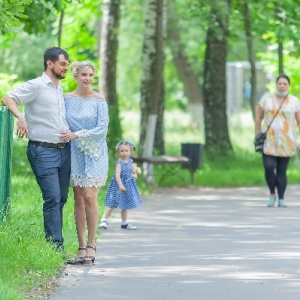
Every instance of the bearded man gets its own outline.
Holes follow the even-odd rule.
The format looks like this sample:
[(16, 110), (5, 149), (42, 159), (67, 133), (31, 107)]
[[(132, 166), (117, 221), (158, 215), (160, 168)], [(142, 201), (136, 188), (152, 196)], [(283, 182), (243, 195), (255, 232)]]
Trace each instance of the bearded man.
[[(6, 105), (11, 112), (17, 119), (17, 126), (16, 133), (19, 138), (28, 138), (27, 156), (37, 182), (42, 192), (43, 206), (44, 231), (46, 240), (52, 243), (58, 251), (63, 250), (63, 238), (62, 234), (63, 214), (63, 208), (67, 200), (70, 174), (70, 145), (60, 140), (60, 134), (69, 130), (66, 120), (64, 98), (60, 80), (64, 78), (68, 69), (69, 57), (66, 51), (58, 47), (53, 47), (46, 50), (44, 54), (44, 71), (42, 76), (26, 82), (20, 86), (6, 94), (2, 99), (3, 104)], [(25, 114), (17, 107), (23, 104)]]

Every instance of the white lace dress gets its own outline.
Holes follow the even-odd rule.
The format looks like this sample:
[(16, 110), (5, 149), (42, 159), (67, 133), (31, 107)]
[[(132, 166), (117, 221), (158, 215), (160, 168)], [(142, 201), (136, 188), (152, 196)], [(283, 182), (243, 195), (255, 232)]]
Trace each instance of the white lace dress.
[(75, 97), (76, 96), (65, 96), (66, 114), (70, 130), (78, 135), (78, 139), (71, 141), (71, 171), (70, 184), (71, 186), (90, 187), (100, 187), (106, 184), (108, 172), (108, 153), (106, 139), (109, 121), (108, 108), (107, 102), (103, 99)]

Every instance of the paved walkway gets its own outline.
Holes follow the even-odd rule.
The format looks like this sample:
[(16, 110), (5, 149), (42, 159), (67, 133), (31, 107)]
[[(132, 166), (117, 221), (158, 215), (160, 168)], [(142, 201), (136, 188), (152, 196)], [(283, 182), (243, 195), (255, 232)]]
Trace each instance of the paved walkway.
[(265, 188), (207, 189), (162, 189), (149, 196), (143, 198), (143, 207), (130, 213), (130, 218), (139, 228), (135, 231), (120, 230), (119, 212), (111, 219), (108, 230), (104, 232), (98, 244), (96, 262), (95, 266), (68, 266), (66, 274), (51, 300), (98, 300), (260, 300), (300, 300), (300, 186), (289, 186), (286, 195), (289, 208), (266, 208), (265, 203), (268, 195)]

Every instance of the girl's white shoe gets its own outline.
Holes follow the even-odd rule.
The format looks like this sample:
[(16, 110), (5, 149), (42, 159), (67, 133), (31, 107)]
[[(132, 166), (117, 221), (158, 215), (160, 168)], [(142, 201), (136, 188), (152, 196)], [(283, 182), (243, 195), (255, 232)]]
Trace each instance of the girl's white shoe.
[(102, 229), (107, 229), (108, 227), (108, 222), (104, 220), (101, 220), (100, 225), (99, 223), (99, 228)]
[(124, 225), (122, 223), (121, 228), (123, 229), (133, 230), (137, 229), (137, 226), (133, 225), (129, 223), (128, 223)]

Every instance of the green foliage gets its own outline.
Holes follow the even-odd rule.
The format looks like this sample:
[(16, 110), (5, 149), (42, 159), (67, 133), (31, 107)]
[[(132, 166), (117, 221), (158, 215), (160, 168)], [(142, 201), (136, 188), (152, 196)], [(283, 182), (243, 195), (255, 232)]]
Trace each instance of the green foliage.
[[(58, 29), (58, 22), (52, 19), (51, 23), (49, 19), (47, 24), (52, 24), (48, 29), (53, 31), (42, 35), (29, 34), (22, 30), (18, 30), (18, 35), (7, 35), (0, 37), (0, 47), (3, 51), (0, 51), (1, 72), (9, 74), (17, 74), (18, 81), (25, 81), (40, 76), (43, 71), (43, 54), (46, 48), (57, 45), (57, 38), (56, 34)], [(63, 34), (63, 41), (62, 46), (68, 51), (71, 61), (80, 60), (90, 60), (94, 62), (97, 67), (99, 67), (99, 61), (97, 60), (98, 50), (98, 43), (97, 38), (98, 34), (97, 23), (97, 18), (101, 18), (101, 12), (99, 9), (99, 4), (91, 0), (86, 0), (84, 5), (74, 0), (71, 5), (66, 6), (65, 11), (65, 22)], [(76, 83), (73, 77), (70, 75), (63, 81), (64, 89), (67, 92), (75, 89)], [(46, 5), (47, 9), (51, 8), (52, 14), (56, 14), (54, 10), (59, 8), (57, 1), (38, 1), (40, 5)], [(32, 13), (39, 17), (46, 11), (42, 10), (40, 14), (33, 10)], [(98, 89), (97, 84), (98, 78), (96, 75), (95, 84), (95, 89)], [(80, 28), (80, 36), (78, 33), (74, 28)]]
[[(91, 0), (85, 0), (84, 4), (80, 2), (75, 2), (65, 8), (65, 13), (61, 47), (67, 50), (71, 62), (76, 61), (88, 60), (93, 62), (97, 68), (99, 68), (98, 53), (98, 42), (97, 38), (99, 37), (99, 21), (102, 15), (102, 13), (99, 7), (99, 2)], [(73, 77), (69, 74), (63, 82), (64, 90), (66, 92), (73, 91), (76, 87), (76, 83)], [(99, 74), (96, 74), (94, 82), (94, 89), (98, 91), (98, 80)], [(74, 28), (78, 28), (80, 30), (80, 34), (78, 34), (78, 30), (74, 30)], [(56, 24), (55, 31), (57, 31), (58, 24)]]
[(249, 1), (252, 14), (252, 28), (255, 35), (259, 36), (264, 43), (269, 47), (277, 47), (278, 41), (283, 41), (289, 45), (285, 51), (293, 55), (298, 55), (300, 43), (299, 45), (300, 34), (298, 29), (300, 24), (298, 16), (300, 12), (299, 2), (295, 0), (278, 1), (268, 0), (263, 3), (257, 0), (255, 1)]
[[(1, 73), (6, 73), (11, 75), (5, 75), (9, 78), (13, 76), (20, 82), (21, 82), (40, 76), (44, 70), (43, 63), (43, 56), (45, 49), (50, 47), (56, 44), (56, 36), (41, 36), (31, 35), (21, 30), (18, 30), (16, 35), (0, 37), (0, 49)], [(5, 85), (0, 85), (8, 90)]]
[(118, 97), (120, 105), (124, 110), (133, 109), (138, 109), (140, 102), (140, 88), (142, 64), (141, 66), (142, 58), (143, 37), (144, 29), (144, 1), (128, 0), (121, 5), (121, 10), (119, 34), (118, 38), (119, 40), (118, 56), (117, 58), (118, 64), (117, 83)]
[[(62, 36), (62, 47), (69, 52), (71, 61), (80, 60), (92, 60), (99, 69), (100, 63), (98, 59), (99, 43), (99, 26), (102, 15), (102, 1), (85, 0), (81, 1), (58, 0), (10, 1), (10, 6), (5, 5), (0, 7), (0, 14), (7, 10), (8, 14), (4, 19), (0, 17), (0, 23), (11, 14), (15, 14), (18, 26), (22, 25), (30, 32), (44, 31), (42, 35), (24, 33), (24, 29), (19, 29), (16, 35), (6, 34), (0, 37), (0, 72), (7, 74), (17, 74), (17, 81), (23, 81), (39, 76), (43, 70), (43, 53), (46, 48), (57, 44), (58, 21), (62, 8), (65, 13)], [(288, 75), (292, 75), (292, 92), (297, 90), (298, 77), (296, 71), (297, 61), (288, 57), (296, 57), (299, 46), (297, 15), (300, 7), (295, 0), (288, 0), (280, 3), (280, 10), (281, 21), (274, 19), (274, 1), (270, 0), (263, 2), (256, 0), (250, 0), (249, 4), (252, 11), (252, 22), (255, 38), (256, 49), (265, 54), (258, 56), (277, 73), (276, 69), (271, 66), (277, 66), (276, 45), (276, 35), (279, 29), (283, 31), (286, 42), (284, 46), (285, 50), (285, 65)], [(139, 109), (141, 73), (141, 57), (144, 31), (145, 3), (140, 0), (129, 0), (121, 3), (121, 15), (119, 37), (117, 87), (120, 110)], [(177, 22), (187, 57), (201, 84), (203, 77), (203, 63), (205, 48), (205, 39), (211, 7), (222, 1), (199, 0), (175, 1), (178, 16)], [(187, 106), (187, 99), (183, 92), (183, 86), (179, 79), (173, 64), (171, 52), (166, 41), (165, 62), (165, 87), (166, 109), (180, 109), (186, 112)], [(242, 14), (239, 6), (244, 1), (232, 0), (232, 8), (230, 18), (231, 33), (228, 60), (247, 60)], [(76, 87), (76, 83), (70, 72), (66, 79), (62, 81), (65, 91), (69, 92)], [(18, 11), (23, 8), (24, 17), (27, 13), (31, 17), (25, 21), (19, 17)], [(10, 89), (10, 79), (8, 84), (1, 84), (1, 94)], [(42, 28), (30, 29), (30, 22), (37, 26)], [(96, 77), (94, 88), (98, 91), (98, 77)], [(265, 45), (270, 47), (265, 52)]]
[[(300, 64), (299, 60), (295, 57), (286, 55), (284, 63), (285, 67), (285, 74), (289, 76), (291, 83), (289, 90), (289, 94), (290, 93), (294, 95), (300, 99), (300, 76), (299, 72)], [(260, 52), (257, 54), (260, 59), (263, 63), (265, 69), (268, 74), (273, 74), (273, 82), (270, 83), (269, 89), (275, 92), (276, 88), (275, 79), (278, 75), (277, 64), (277, 49), (271, 49), (267, 52)]]
[(31, 33), (39, 34), (47, 32), (51, 32), (53, 25), (57, 18), (57, 12), (61, 12), (63, 8), (72, 3), (72, 0), (13, 0), (9, 1), (5, 0), (3, 4), (1, 4), (0, 9), (0, 31), (6, 33), (14, 31), (22, 26), (26, 32)]
[(56, 11), (61, 11), (61, 1), (53, 0), (55, 1), (43, 0), (32, 0), (31, 4), (26, 7), (25, 13), (28, 17), (23, 22), (24, 30), (29, 33), (41, 34), (42, 33), (49, 32), (50, 34), (53, 24), (56, 20)]
[[(0, 88), (1, 86), (0, 95), (0, 99), (10, 90), (16, 86), (20, 83), (16, 81), (17, 77), (17, 75), (13, 74), (12, 75), (1, 73), (0, 74)], [(1, 106), (1, 102), (0, 104)]]
[(25, 6), (30, 4), (33, 0), (3, 0), (5, 1), (1, 1), (0, 10), (0, 32), (5, 33), (13, 32), (15, 29), (21, 26), (21, 20), (24, 20), (28, 18), (28, 17), (25, 12)]
[[(102, 11), (100, 9), (99, 3), (92, 0), (85, 0), (84, 4), (76, 2), (66, 7), (65, 12), (63, 32), (62, 39), (62, 47), (66, 49), (70, 55), (72, 61), (77, 60), (96, 60), (98, 57), (98, 46), (99, 24), (98, 22), (102, 15)], [(74, 30), (74, 28), (80, 29), (80, 35), (77, 30)]]

